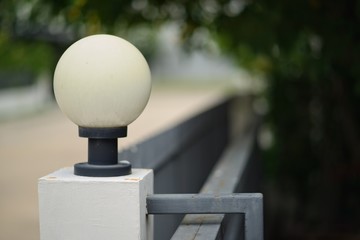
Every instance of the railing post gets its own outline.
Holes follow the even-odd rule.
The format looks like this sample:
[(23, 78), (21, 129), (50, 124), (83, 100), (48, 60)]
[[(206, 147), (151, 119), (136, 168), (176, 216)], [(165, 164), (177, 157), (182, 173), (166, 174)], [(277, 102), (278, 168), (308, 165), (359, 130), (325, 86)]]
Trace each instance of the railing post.
[(38, 184), (39, 190), (40, 232), (41, 240), (96, 240), (101, 239), (112, 240), (126, 239), (153, 240), (153, 219), (146, 214), (146, 196), (153, 193), (153, 171), (148, 169), (132, 169), (129, 161), (117, 161), (117, 139), (127, 135), (127, 126), (139, 116), (145, 107), (150, 96), (151, 78), (149, 67), (144, 57), (132, 44), (120, 38), (109, 35), (94, 35), (77, 41), (67, 49), (60, 59), (55, 70), (54, 79), (54, 90), (56, 99), (61, 109), (73, 122), (79, 126), (79, 136), (89, 138), (88, 155), (88, 162), (75, 164), (74, 168), (64, 168), (40, 179)]
[(153, 175), (152, 170), (144, 169), (133, 169), (131, 175), (107, 178), (105, 177), (87, 177), (77, 176), (73, 174), (73, 168), (64, 168), (44, 177), (39, 180), (40, 231), (42, 240), (95, 240), (104, 239), (109, 240), (130, 239), (153, 239), (153, 216), (146, 216), (146, 195), (153, 193)]

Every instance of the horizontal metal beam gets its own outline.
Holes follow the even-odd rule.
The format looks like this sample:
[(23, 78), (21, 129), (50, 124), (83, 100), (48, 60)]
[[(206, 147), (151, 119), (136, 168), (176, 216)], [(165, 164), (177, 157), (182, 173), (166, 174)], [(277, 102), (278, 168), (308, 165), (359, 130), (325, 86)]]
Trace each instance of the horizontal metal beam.
[(148, 214), (238, 214), (242, 213), (247, 214), (246, 219), (256, 218), (260, 221), (262, 218), (262, 193), (239, 193), (237, 194), (225, 194), (221, 195), (215, 194), (161, 194), (151, 195), (147, 197), (147, 208)]

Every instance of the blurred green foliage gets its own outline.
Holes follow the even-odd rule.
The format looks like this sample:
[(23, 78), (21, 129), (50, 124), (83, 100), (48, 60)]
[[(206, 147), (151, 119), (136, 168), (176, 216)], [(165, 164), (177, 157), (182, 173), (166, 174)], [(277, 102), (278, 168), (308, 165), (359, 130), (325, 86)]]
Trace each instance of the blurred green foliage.
[(15, 26), (21, 13), (16, 12), (16, 6), (21, 6), (21, 4), (29, 4), (30, 1), (18, 1), (20, 2), (4, 0), (0, 2), (1, 15), (0, 13), (0, 89), (12, 88), (28, 86), (33, 84), (38, 80), (37, 76), (44, 73), (48, 73), (53, 68), (55, 60), (55, 51), (50, 43), (21, 37), (15, 35), (16, 30)]
[[(360, 1), (354, 0), (335, 1), (323, 0), (201, 0), (197, 1), (175, 0), (138, 0), (126, 1), (110, 0), (106, 1), (84, 0), (55, 1), (51, 0), (39, 0), (27, 1), (23, 0), (19, 3), (30, 3), (31, 9), (22, 9), (23, 15), (16, 14), (22, 8), (10, 1), (2, 1), (0, 7), (4, 7), (5, 2), (10, 10), (0, 17), (3, 31), (11, 28), (9, 22), (30, 22), (36, 25), (46, 23), (60, 27), (61, 31), (69, 31), (79, 36), (103, 32), (119, 34), (141, 25), (133, 36), (140, 42), (149, 57), (154, 49), (150, 39), (163, 22), (175, 22), (181, 27), (182, 33), (180, 37), (188, 48), (197, 47), (207, 47), (209, 42), (205, 39), (199, 42), (198, 33), (208, 31), (224, 51), (234, 58), (240, 65), (255, 73), (265, 76), (268, 88), (265, 93), (271, 107), (266, 121), (274, 133), (274, 145), (265, 152), (265, 163), (269, 182), (274, 183), (276, 187), (272, 194), (285, 202), (275, 204), (277, 212), (273, 215), (281, 227), (281, 233), (275, 238), (280, 240), (282, 235), (293, 240), (296, 236), (296, 229), (301, 229), (305, 232), (318, 231), (358, 231), (354, 226), (360, 222), (358, 202), (360, 201), (360, 140), (359, 135), (360, 109), (357, 105), (360, 99), (360, 68), (356, 67), (360, 60)], [(21, 49), (24, 43), (18, 42), (19, 49), (14, 50), (0, 49), (14, 59), (7, 63), (1, 58), (1, 66), (12, 65), (11, 61), (29, 61), (23, 59), (26, 51)], [(32, 50), (35, 55), (40, 56), (48, 51), (44, 46), (37, 46)], [(47, 64), (40, 61), (48, 56), (44, 56), (25, 65), (39, 67)]]
[(0, 35), (0, 71), (4, 71), (8, 72), (13, 71), (21, 71), (32, 72), (36, 74), (40, 73), (43, 71), (51, 69), (52, 65), (51, 61), (53, 61), (53, 49), (48, 44), (36, 42), (30, 42), (18, 40), (13, 41), (4, 33)]

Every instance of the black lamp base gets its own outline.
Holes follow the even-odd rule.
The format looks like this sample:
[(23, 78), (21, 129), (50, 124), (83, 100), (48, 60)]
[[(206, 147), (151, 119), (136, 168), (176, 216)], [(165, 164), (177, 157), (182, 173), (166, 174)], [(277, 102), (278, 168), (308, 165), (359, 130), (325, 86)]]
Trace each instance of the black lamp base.
[(79, 176), (98, 177), (109, 177), (122, 176), (131, 174), (131, 164), (126, 161), (122, 161), (118, 162), (118, 142), (117, 138), (124, 137), (127, 135), (127, 127), (103, 128), (97, 128), (79, 127), (79, 136), (88, 138), (88, 162), (80, 163), (74, 165), (74, 174)]
[(108, 165), (96, 165), (90, 164), (87, 162), (83, 162), (85, 163), (79, 163), (74, 165), (74, 174), (79, 176), (98, 177), (111, 177), (122, 176), (131, 174), (131, 164), (127, 162), (120, 162), (116, 164)]

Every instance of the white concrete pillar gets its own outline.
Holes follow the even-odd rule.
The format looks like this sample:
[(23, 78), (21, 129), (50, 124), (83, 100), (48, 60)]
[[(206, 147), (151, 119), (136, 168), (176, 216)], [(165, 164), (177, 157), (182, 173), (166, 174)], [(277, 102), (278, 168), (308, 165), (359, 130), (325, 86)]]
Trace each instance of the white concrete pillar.
[(153, 174), (152, 170), (146, 169), (132, 169), (132, 174), (124, 176), (114, 177), (87, 177), (77, 176), (73, 174), (73, 168), (64, 168), (39, 179), (38, 187), (39, 193), (40, 229), (41, 240), (141, 240), (153, 240), (153, 217), (146, 214), (146, 196), (153, 193)]

